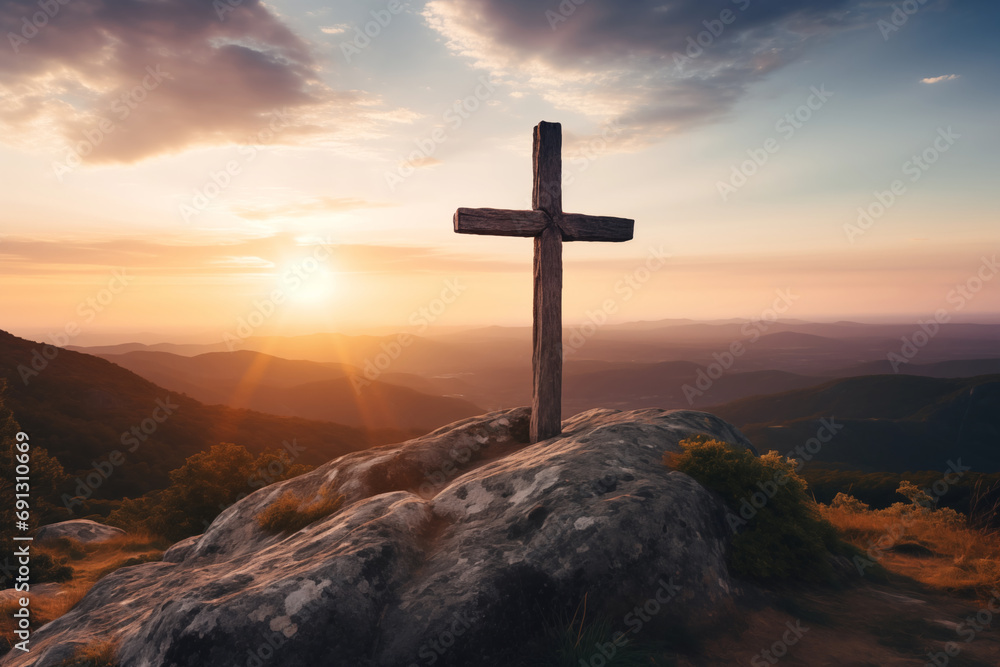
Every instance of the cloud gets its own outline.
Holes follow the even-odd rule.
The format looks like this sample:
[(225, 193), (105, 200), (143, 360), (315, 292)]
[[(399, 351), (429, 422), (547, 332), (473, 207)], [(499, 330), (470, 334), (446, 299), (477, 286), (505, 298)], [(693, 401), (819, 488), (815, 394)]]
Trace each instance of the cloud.
[(403, 163), (415, 168), (428, 168), (442, 164), (442, 161), (434, 157), (424, 156)]
[(475, 65), (509, 78), (518, 88), (538, 93), (557, 108), (582, 112), (603, 123), (613, 122), (624, 130), (617, 144), (620, 150), (652, 141), (674, 131), (716, 120), (730, 112), (752, 82), (800, 58), (813, 43), (839, 31), (873, 25), (891, 3), (886, 0), (774, 0), (766, 3), (747, 0), (588, 0), (584, 3), (526, 0), (431, 0), (423, 13), (430, 25), (446, 38), (450, 50), (472, 59)]
[(270, 206), (246, 206), (235, 208), (234, 212), (242, 218), (252, 220), (265, 220), (273, 218), (307, 216), (319, 213), (336, 213), (359, 209), (385, 207), (392, 204), (373, 202), (352, 198), (318, 197), (299, 202)]
[[(112, 268), (124, 267), (138, 275), (150, 276), (228, 278), (235, 281), (272, 272), (313, 253), (313, 246), (323, 243), (323, 239), (299, 239), (291, 234), (282, 233), (274, 236), (244, 239), (234, 242), (163, 240), (120, 238), (105, 240), (62, 239), (57, 241), (8, 236), (0, 246), (0, 275), (30, 276), (62, 283), (80, 275), (103, 276)], [(328, 240), (337, 270), (357, 273), (412, 274), (421, 273), (530, 271), (530, 243), (527, 243), (523, 261), (510, 261), (430, 246), (342, 244)]]
[[(320, 78), (321, 68), (307, 44), (291, 31), (259, 0), (215, 0), (76, 0), (51, 2), (52, 16), (40, 11), (37, 0), (8, 0), (0, 5), (0, 32), (10, 44), (0, 50), (0, 140), (18, 147), (55, 150), (62, 159), (68, 145), (83, 161), (91, 163), (128, 163), (197, 146), (243, 143), (245, 137), (263, 129), (276, 110), (284, 110), (292, 118), (278, 140), (289, 145), (309, 140), (345, 141), (376, 132), (377, 124), (407, 119), (380, 108), (379, 100), (358, 91), (333, 89)], [(384, 116), (376, 120), (371, 113), (377, 110)]]
[(931, 78), (925, 78), (921, 80), (921, 83), (926, 84), (934, 84), (942, 82), (955, 80), (961, 77), (959, 75), (953, 74), (949, 74)]
[(335, 24), (337, 25), (321, 27), (320, 29), (322, 33), (329, 34), (340, 34), (345, 32), (350, 27), (345, 24)]

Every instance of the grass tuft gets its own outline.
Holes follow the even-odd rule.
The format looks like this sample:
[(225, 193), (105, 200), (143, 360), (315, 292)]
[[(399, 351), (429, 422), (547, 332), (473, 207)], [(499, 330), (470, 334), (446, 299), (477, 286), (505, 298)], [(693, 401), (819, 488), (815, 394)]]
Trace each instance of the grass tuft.
[(261, 528), (268, 532), (275, 533), (287, 532), (294, 533), (318, 520), (334, 513), (343, 505), (344, 496), (333, 492), (329, 489), (323, 489), (318, 499), (313, 502), (306, 504), (307, 499), (292, 491), (286, 491), (276, 499), (263, 511), (257, 517), (257, 521)]

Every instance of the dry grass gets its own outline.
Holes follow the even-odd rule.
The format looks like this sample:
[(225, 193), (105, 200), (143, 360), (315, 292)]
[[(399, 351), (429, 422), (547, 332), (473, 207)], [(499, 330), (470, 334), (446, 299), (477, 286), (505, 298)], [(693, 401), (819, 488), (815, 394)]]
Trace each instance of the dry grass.
[[(93, 582), (79, 580), (60, 584), (58, 593), (53, 595), (42, 595), (34, 594), (30, 596), (31, 627), (36, 630), (43, 625), (65, 614), (77, 604), (92, 586)], [(12, 614), (20, 607), (17, 598), (0, 603), (0, 635), (3, 649), (8, 649), (12, 646), (11, 638), (15, 637), (14, 632), (16, 628), (15, 621)]]
[[(55, 558), (64, 558), (74, 571), (71, 581), (57, 584), (58, 588), (54, 593), (39, 594), (32, 591), (30, 608), (32, 628), (36, 629), (68, 612), (82, 599), (98, 580), (121, 567), (159, 559), (167, 545), (162, 539), (142, 534), (127, 534), (102, 543), (86, 544), (64, 538), (49, 544), (39, 544), (32, 550), (35, 555), (45, 553)], [(9, 642), (15, 628), (12, 614), (19, 605), (15, 599), (0, 604), (0, 635), (4, 642)], [(105, 663), (93, 663), (100, 666)]]
[(262, 512), (257, 517), (257, 521), (261, 528), (271, 533), (289, 532), (293, 533), (324, 517), (328, 516), (339, 509), (343, 504), (345, 496), (336, 494), (329, 489), (323, 489), (318, 500), (305, 505), (307, 499), (291, 491), (287, 491), (277, 498)]
[(862, 550), (888, 570), (911, 578), (935, 589), (992, 597), (1000, 584), (1000, 537), (992, 532), (969, 528), (934, 512), (906, 516), (888, 511), (857, 511), (821, 505), (822, 515), (835, 526), (843, 539)]

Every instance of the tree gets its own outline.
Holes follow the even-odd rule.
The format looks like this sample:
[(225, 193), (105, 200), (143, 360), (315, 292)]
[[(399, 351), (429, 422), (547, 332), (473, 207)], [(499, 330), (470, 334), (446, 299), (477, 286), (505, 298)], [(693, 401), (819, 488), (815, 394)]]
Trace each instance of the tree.
[(137, 499), (124, 499), (120, 508), (110, 515), (108, 522), (128, 530), (144, 530), (175, 540), (202, 533), (221, 512), (256, 490), (272, 483), (293, 477), (309, 470), (311, 466), (293, 463), (286, 451), (261, 453), (256, 459), (244, 447), (231, 443), (220, 443), (203, 452), (188, 457), (182, 467), (170, 472), (171, 486), (161, 491), (155, 491)]
[[(17, 519), (14, 493), (20, 492), (21, 488), (15, 489), (15, 476), (29, 477), (29, 504), (28, 513), (28, 523), (32, 532), (38, 526), (69, 518), (66, 510), (53, 501), (58, 498), (58, 489), (68, 478), (60, 462), (42, 447), (28, 439), (28, 452), (20, 452), (17, 447), (17, 434), (21, 431), (13, 413), (5, 404), (6, 380), (0, 377), (0, 460), (0, 521), (5, 537), (3, 541), (4, 566), (9, 563), (14, 546), (11, 538)], [(17, 454), (27, 454), (28, 475), (17, 475)], [(0, 582), (4, 588), (12, 584), (11, 571), (6, 566), (0, 569)]]

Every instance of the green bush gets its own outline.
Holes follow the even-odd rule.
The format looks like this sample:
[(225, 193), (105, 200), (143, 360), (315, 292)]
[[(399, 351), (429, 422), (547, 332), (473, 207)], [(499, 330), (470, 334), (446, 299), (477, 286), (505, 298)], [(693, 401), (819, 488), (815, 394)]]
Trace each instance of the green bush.
[(306, 505), (304, 498), (293, 492), (287, 491), (277, 498), (262, 512), (258, 515), (257, 520), (262, 529), (274, 533), (287, 532), (294, 533), (320, 519), (330, 515), (341, 507), (344, 501), (344, 496), (335, 494), (328, 489), (323, 489), (318, 500)]
[[(175, 541), (202, 533), (224, 509), (261, 487), (296, 476), (310, 470), (311, 466), (293, 463), (285, 452), (265, 452), (255, 458), (246, 448), (230, 443), (220, 443), (209, 450), (190, 456), (181, 468), (170, 472), (171, 485), (166, 489), (152, 492), (136, 499), (124, 499), (118, 508), (108, 518), (107, 522), (131, 532), (148, 532)], [(266, 471), (276, 469), (281, 473), (272, 475)]]
[(681, 454), (665, 453), (665, 463), (689, 475), (721, 496), (731, 512), (726, 520), (735, 533), (728, 556), (729, 568), (736, 575), (752, 579), (775, 581), (791, 579), (809, 581), (829, 581), (834, 574), (828, 558), (831, 552), (846, 555), (850, 553), (837, 537), (835, 528), (821, 517), (816, 503), (807, 493), (807, 484), (795, 471), (795, 463), (773, 451), (758, 457), (742, 448), (701, 435), (680, 442), (684, 450)]

